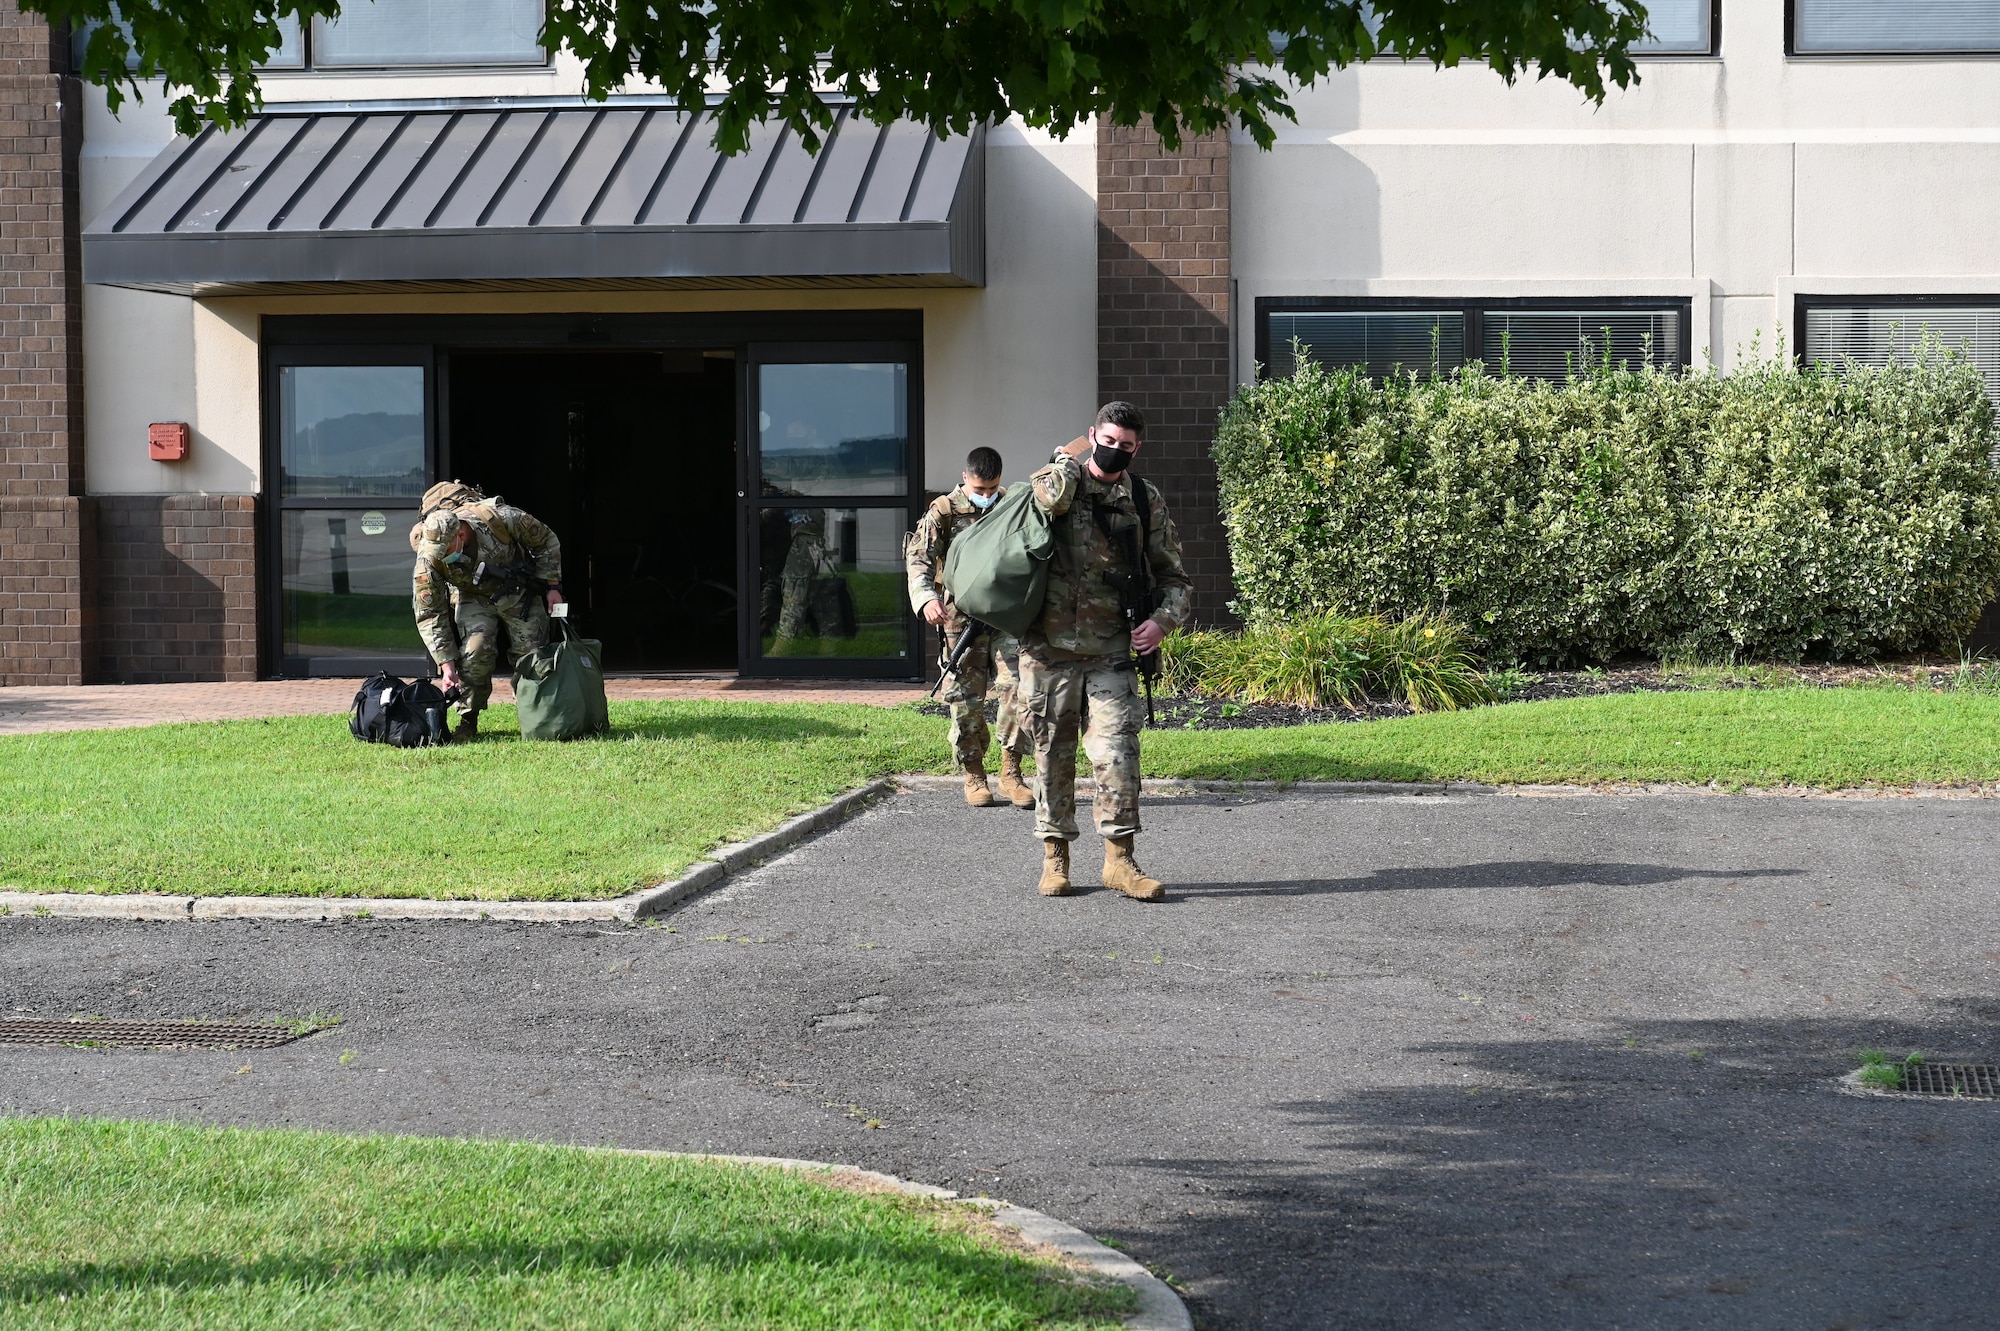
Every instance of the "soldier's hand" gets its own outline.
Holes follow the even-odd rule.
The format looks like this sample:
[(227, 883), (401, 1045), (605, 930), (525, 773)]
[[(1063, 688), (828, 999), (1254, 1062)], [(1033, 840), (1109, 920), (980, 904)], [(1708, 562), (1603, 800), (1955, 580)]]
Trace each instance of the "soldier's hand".
[(924, 605), (922, 613), (923, 617), (927, 623), (933, 626), (943, 626), (947, 621), (949, 616), (940, 598), (933, 598)]
[(457, 662), (445, 662), (440, 665), (439, 669), (441, 681), (446, 689), (452, 689), (461, 687), (461, 678)]
[(1166, 631), (1156, 620), (1149, 618), (1137, 626), (1131, 634), (1132, 648), (1135, 654), (1143, 656), (1156, 650), (1166, 635)]
[(548, 610), (552, 611), (563, 602), (563, 593), (557, 589), (549, 588), (546, 594), (546, 603)]

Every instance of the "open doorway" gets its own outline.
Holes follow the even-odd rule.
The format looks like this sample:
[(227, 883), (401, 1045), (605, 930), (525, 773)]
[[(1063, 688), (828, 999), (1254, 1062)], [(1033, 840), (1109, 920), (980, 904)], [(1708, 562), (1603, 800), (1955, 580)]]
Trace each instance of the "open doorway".
[(563, 544), (565, 585), (578, 631), (602, 641), (607, 671), (732, 671), (739, 665), (737, 563), (736, 366), (732, 351), (671, 350), (643, 352), (452, 352), (448, 363), (447, 471), (534, 513), (554, 528)]

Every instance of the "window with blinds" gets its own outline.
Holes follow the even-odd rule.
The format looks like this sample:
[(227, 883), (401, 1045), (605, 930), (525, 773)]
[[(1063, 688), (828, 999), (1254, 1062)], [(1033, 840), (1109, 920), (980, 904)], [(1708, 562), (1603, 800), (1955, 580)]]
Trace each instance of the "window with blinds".
[(1920, 342), (1929, 337), (1964, 355), (1983, 377), (1989, 394), (2000, 403), (2000, 306), (1808, 306), (1804, 313), (1804, 358), (1836, 369), (1848, 363), (1875, 366), (1910, 363)]
[(1289, 377), (1301, 356), (1332, 368), (1358, 367), (1378, 380), (1396, 372), (1448, 373), (1471, 361), (1482, 361), (1489, 374), (1556, 380), (1602, 367), (1679, 369), (1688, 356), (1688, 305), (1682, 301), (1604, 301), (1383, 302), (1266, 298), (1257, 302), (1258, 359), (1266, 376)]
[[(374, 0), (348, 5), (336, 21), (314, 20), (308, 30), (295, 14), (276, 17), (281, 43), (259, 68), (272, 71), (353, 68), (407, 68), (453, 66), (530, 65), (546, 63), (540, 40), (544, 0)], [(89, 38), (99, 23), (80, 23), (72, 31), (72, 60), (80, 67)], [(137, 68), (136, 51), (128, 59), (128, 68)], [(130, 39), (130, 23), (121, 23)]]
[(1633, 310), (1599, 308), (1567, 310), (1487, 310), (1482, 317), (1482, 356), (1489, 372), (1541, 379), (1559, 379), (1608, 365), (1613, 369), (1678, 368), (1681, 364), (1681, 314), (1677, 309)]
[(541, 0), (376, 0), (372, 3), (346, 5), (337, 20), (314, 19), (311, 57), (314, 67), (408, 67), (438, 65), (540, 64), (544, 59), (539, 37), (543, 18)]
[(1648, 0), (1646, 7), (1648, 22), (1648, 38), (1630, 48), (1633, 55), (1704, 55), (1713, 53), (1713, 36), (1714, 0)]
[(1353, 310), (1270, 314), (1268, 326), (1268, 374), (1286, 378), (1295, 371), (1299, 353), (1331, 368), (1360, 367), (1378, 379), (1407, 369), (1423, 374), (1454, 369), (1465, 360), (1465, 315), (1461, 310)]
[(1793, 0), (1793, 51), (1800, 54), (2000, 52), (2000, 0)]

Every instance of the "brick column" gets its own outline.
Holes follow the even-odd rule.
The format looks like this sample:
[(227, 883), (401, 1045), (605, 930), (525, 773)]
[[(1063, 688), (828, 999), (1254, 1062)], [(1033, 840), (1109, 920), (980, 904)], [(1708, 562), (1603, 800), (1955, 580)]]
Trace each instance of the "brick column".
[(1230, 148), (1226, 133), (1184, 142), (1179, 153), (1166, 154), (1151, 129), (1115, 127), (1100, 119), (1097, 140), (1098, 233), (1099, 399), (1127, 399), (1142, 409), (1148, 421), (1146, 447), (1134, 469), (1161, 487), (1183, 540), (1197, 617), (1204, 624), (1223, 619), (1233, 593), (1229, 555), (1218, 508), (1216, 473), (1210, 454), (1218, 411), (1227, 401), (1230, 382)]
[(83, 503), (80, 226), (77, 166), (81, 144), (81, 94), (77, 80), (67, 77), (67, 41), (38, 16), (22, 14), (12, 0), (0, 0), (0, 685), (80, 683), (90, 666), (92, 619), (85, 581), (91, 554)]

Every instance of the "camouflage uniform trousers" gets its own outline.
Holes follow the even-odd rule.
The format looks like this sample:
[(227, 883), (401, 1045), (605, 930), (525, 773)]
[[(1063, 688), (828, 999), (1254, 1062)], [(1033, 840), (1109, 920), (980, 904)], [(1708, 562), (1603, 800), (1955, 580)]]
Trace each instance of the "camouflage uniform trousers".
[(811, 626), (811, 595), (814, 581), (825, 561), (825, 548), (819, 537), (806, 531), (794, 535), (781, 576), (782, 600), (774, 636), (778, 639), (793, 639), (806, 636)]
[(460, 594), (454, 598), (454, 615), (460, 646), (459, 664), (465, 695), (460, 704), (461, 713), (473, 716), (487, 707), (499, 653), (499, 634), (504, 627), (509, 645), (509, 662), (547, 643), (550, 622), (542, 599), (525, 594), (490, 600)]
[[(1023, 730), (1018, 699), (1019, 646), (1011, 636), (993, 633), (990, 641), (977, 642), (967, 653), (942, 694), (951, 716), (949, 738), (956, 763), (963, 771), (984, 770), (992, 732), (986, 715), (986, 699), (997, 695), (997, 726), (1002, 749), (1020, 756), (1032, 751), (1032, 743)], [(947, 656), (958, 644), (956, 634), (946, 643)]]
[(1070, 841), (1079, 836), (1075, 810), (1075, 770), (1079, 731), (1087, 710), (1087, 728), (1082, 728), (1082, 744), (1091, 761), (1096, 784), (1095, 813), (1097, 832), (1108, 839), (1139, 833), (1140, 737), (1144, 711), (1135, 683), (1135, 673), (1125, 655), (1088, 657), (1036, 653), (1023, 649), (1019, 658), (1019, 692), (1023, 724), (1033, 739), (1037, 771), (1035, 836), (1042, 839)]

